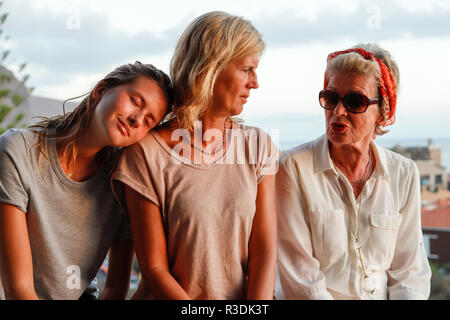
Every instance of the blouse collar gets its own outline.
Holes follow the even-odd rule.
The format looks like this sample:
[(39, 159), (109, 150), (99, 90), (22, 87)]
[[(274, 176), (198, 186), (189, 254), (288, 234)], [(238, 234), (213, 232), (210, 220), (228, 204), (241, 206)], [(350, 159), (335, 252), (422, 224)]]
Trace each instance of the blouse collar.
[[(315, 141), (313, 149), (313, 153), (314, 173), (325, 172), (323, 171), (332, 170), (337, 177), (338, 173), (331, 159), (328, 146), (328, 139), (325, 133)], [(388, 179), (390, 178), (387, 168), (385, 151), (372, 140), (370, 146), (376, 158), (376, 166), (374, 170), (372, 177), (380, 177)]]

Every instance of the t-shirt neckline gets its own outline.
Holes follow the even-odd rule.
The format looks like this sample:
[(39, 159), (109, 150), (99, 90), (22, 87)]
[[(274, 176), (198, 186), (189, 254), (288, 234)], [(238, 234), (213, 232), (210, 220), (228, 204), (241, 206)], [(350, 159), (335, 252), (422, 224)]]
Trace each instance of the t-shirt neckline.
[[(218, 158), (213, 162), (209, 164), (200, 163), (196, 163), (191, 160), (186, 158), (187, 157), (182, 156), (175, 152), (173, 150), (165, 141), (159, 134), (156, 130), (152, 130), (150, 133), (160, 145), (168, 154), (169, 156), (174, 158), (178, 161), (185, 165), (200, 169), (208, 169), (218, 166), (216, 165), (222, 164), (222, 160), (225, 159), (228, 154), (230, 149), (233, 147), (234, 143), (233, 144), (234, 139), (229, 139), (231, 140), (226, 147), (225, 152)], [(240, 125), (233, 120), (231, 129), (226, 130), (235, 130)]]
[(48, 141), (47, 139), (50, 160), (52, 169), (56, 175), (62, 183), (69, 187), (83, 187), (92, 183), (95, 183), (99, 176), (103, 174), (104, 166), (102, 165), (93, 176), (86, 180), (82, 181), (76, 181), (69, 178), (65, 173), (62, 168), (57, 155), (56, 147), (56, 143), (53, 141)]

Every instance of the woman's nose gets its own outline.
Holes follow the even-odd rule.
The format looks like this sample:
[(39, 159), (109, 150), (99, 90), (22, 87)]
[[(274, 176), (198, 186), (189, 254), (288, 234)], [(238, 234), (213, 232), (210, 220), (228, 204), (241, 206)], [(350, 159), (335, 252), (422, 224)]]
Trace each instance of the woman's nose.
[(342, 102), (342, 100), (339, 100), (337, 105), (336, 106), (334, 110), (334, 113), (338, 116), (347, 115), (348, 112), (347, 111)]
[(143, 117), (140, 116), (136, 114), (135, 114), (128, 116), (128, 121), (131, 127), (132, 127), (136, 128), (142, 125), (143, 121)]
[(249, 76), (248, 82), (247, 84), (248, 88), (253, 89), (257, 89), (259, 86), (257, 75), (255, 72), (252, 72), (250, 78)]

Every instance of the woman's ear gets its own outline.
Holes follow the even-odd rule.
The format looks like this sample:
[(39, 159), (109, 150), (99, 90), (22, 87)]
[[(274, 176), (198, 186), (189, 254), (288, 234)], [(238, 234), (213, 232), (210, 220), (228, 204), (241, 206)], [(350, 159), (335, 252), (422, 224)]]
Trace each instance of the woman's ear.
[(379, 113), (379, 115), (377, 121), (375, 123), (375, 127), (374, 132), (372, 136), (372, 140), (375, 140), (377, 136), (376, 132), (377, 132), (382, 125), (385, 119), (384, 118), (384, 117), (380, 110)]
[(107, 82), (102, 80), (97, 84), (93, 90), (93, 96), (92, 94), (95, 104), (95, 106), (99, 102), (102, 96), (107, 89)]

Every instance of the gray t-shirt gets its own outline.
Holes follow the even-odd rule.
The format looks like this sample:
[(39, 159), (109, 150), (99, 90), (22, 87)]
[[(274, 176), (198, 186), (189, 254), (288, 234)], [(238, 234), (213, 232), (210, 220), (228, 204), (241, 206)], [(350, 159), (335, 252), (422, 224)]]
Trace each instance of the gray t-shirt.
[[(0, 136), (0, 202), (13, 205), (25, 212), (32, 254), (35, 291), (40, 299), (78, 299), (95, 276), (115, 239), (130, 237), (130, 231), (123, 211), (113, 197), (107, 170), (104, 166), (91, 178), (82, 182), (73, 181), (66, 176), (59, 163), (54, 143), (49, 143), (45, 156), (39, 153), (36, 134), (26, 129), (11, 129)], [(2, 282), (0, 280), (0, 300), (5, 298)]]

